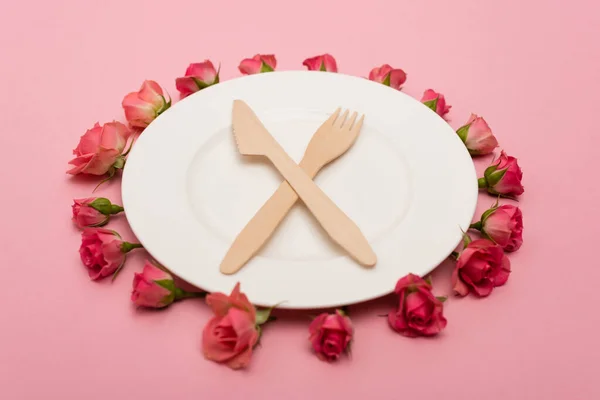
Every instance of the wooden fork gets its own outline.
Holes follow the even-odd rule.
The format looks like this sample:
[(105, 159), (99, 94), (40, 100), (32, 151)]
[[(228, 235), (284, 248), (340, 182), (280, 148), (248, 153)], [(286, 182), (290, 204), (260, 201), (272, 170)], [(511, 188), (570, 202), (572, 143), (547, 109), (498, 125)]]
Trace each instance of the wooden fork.
[[(286, 180), (279, 187), (269, 199), (259, 210), (239, 234), (221, 263), (220, 269), (223, 274), (232, 274), (240, 270), (249, 259), (253, 257), (266, 242), (291, 209), (299, 197)], [(355, 111), (348, 120), (349, 113), (347, 109), (340, 117), (341, 109), (338, 108), (317, 130), (309, 143), (299, 166), (311, 179), (326, 165), (345, 153), (355, 142), (363, 124), (364, 116), (359, 117)]]

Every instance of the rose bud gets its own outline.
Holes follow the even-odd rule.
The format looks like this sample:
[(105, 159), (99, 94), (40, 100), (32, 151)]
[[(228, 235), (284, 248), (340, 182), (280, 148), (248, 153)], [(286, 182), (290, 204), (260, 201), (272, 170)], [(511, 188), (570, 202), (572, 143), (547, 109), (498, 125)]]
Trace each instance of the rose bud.
[(127, 120), (132, 127), (145, 128), (157, 117), (171, 106), (171, 99), (165, 99), (164, 92), (162, 88), (155, 81), (147, 80), (143, 82), (139, 91), (130, 93), (125, 96), (122, 102), (122, 106)]
[(456, 132), (467, 148), (471, 155), (484, 155), (492, 153), (494, 149), (498, 146), (498, 142), (487, 123), (483, 118), (476, 115), (476, 114), (472, 114), (466, 124), (459, 128)]
[(467, 244), (458, 257), (456, 265), (452, 277), (452, 282), (456, 295), (464, 296), (471, 292), (480, 297), (488, 296), (494, 288), (505, 284), (508, 279), (510, 272), (510, 261), (500, 246), (487, 239), (479, 239), (471, 242), (469, 238)]
[(213, 309), (214, 317), (204, 326), (202, 341), (202, 347), (205, 358), (219, 363), (223, 363), (233, 369), (245, 368), (250, 362), (253, 349), (259, 339), (261, 330), (259, 326), (269, 321), (272, 308), (257, 311), (245, 294), (241, 293), (238, 282), (229, 296), (222, 293), (213, 293), (206, 296), (206, 303)]
[(508, 155), (502, 150), (500, 158), (487, 168), (484, 173), (484, 177), (478, 179), (479, 188), (486, 188), (489, 193), (495, 195), (499, 195), (507, 197), (512, 197), (520, 195), (525, 191), (521, 181), (523, 175), (516, 158)]
[(479, 221), (471, 225), (471, 228), (481, 231), (484, 236), (500, 246), (507, 252), (513, 252), (517, 250), (521, 247), (523, 241), (522, 237), (523, 227), (522, 211), (517, 207), (512, 205), (505, 205), (499, 206), (495, 205), (483, 213)]
[(131, 296), (131, 301), (138, 306), (150, 308), (163, 308), (171, 304), (175, 301), (187, 298), (204, 296), (202, 293), (187, 292), (177, 287), (172, 276), (167, 272), (157, 267), (148, 261), (146, 261), (142, 273), (135, 273), (133, 281), (133, 290)]
[(84, 265), (88, 270), (88, 274), (92, 280), (98, 280), (113, 274), (113, 279), (124, 264), (126, 257), (126, 253), (136, 248), (141, 248), (142, 244), (132, 243), (122, 241), (120, 235), (113, 231), (101, 228), (87, 228), (82, 233), (82, 240), (79, 252), (82, 261)]
[(353, 336), (353, 327), (350, 319), (342, 310), (337, 310), (333, 314), (323, 313), (316, 317), (310, 324), (309, 329), (310, 334), (309, 339), (318, 358), (325, 361), (334, 361), (338, 359), (342, 353), (347, 353)]
[(274, 55), (264, 55), (257, 54), (253, 58), (249, 58), (242, 60), (238, 68), (242, 74), (247, 75), (262, 73), (267, 72), (271, 72), (275, 70), (277, 63), (276, 59)]
[(422, 95), (421, 102), (442, 117), (450, 111), (451, 106), (446, 104), (445, 98), (443, 94), (436, 92), (431, 89), (427, 89)]
[(92, 227), (97, 227), (105, 225), (109, 220), (111, 215), (117, 214), (123, 211), (123, 207), (112, 204), (107, 198), (86, 198), (82, 199), (74, 199), (74, 203), (72, 206), (72, 220), (79, 228)]
[(399, 90), (404, 82), (405, 82), (407, 77), (405, 72), (401, 69), (393, 69), (389, 64), (385, 64), (378, 68), (373, 68), (370, 72), (369, 76), (369, 80), (375, 81)]
[(434, 296), (432, 292), (432, 287), (430, 283), (418, 276), (413, 274), (408, 274), (397, 282), (395, 292), (399, 298), (399, 303), (398, 308), (388, 314), (388, 323), (393, 329), (402, 335), (407, 337), (428, 336), (433, 336), (437, 334), (446, 327), (447, 321), (443, 314), (443, 302), (445, 298), (439, 298)]
[(213, 63), (206, 59), (204, 62), (198, 63), (193, 63), (189, 65), (184, 76), (176, 79), (176, 88), (180, 93), (180, 97), (184, 98), (200, 90), (212, 85), (219, 83), (219, 71), (215, 69)]
[(336, 72), (338, 71), (336, 61), (330, 54), (325, 54), (309, 58), (303, 61), (303, 65), (307, 67), (310, 71), (323, 71)]
[(73, 154), (77, 157), (69, 162), (73, 167), (66, 172), (73, 175), (80, 174), (103, 175), (107, 173), (114, 175), (115, 169), (122, 169), (124, 165), (125, 161), (123, 154), (124, 149), (131, 132), (124, 124), (115, 121), (104, 124), (102, 127), (97, 123), (81, 137), (77, 148), (73, 150)]

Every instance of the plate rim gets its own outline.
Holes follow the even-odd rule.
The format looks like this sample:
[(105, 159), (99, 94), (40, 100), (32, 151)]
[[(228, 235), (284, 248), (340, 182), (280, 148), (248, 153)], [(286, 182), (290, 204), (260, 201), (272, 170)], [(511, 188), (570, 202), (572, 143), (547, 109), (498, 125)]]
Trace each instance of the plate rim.
[[(317, 305), (309, 305), (281, 303), (278, 308), (282, 309), (301, 310), (333, 308), (348, 305), (362, 303), (383, 297), (393, 292), (396, 282), (390, 282), (390, 286), (388, 290), (382, 293), (364, 296), (356, 296), (353, 301), (330, 302)], [(413, 97), (399, 90), (371, 81), (366, 78), (348, 74), (323, 71), (288, 70), (290, 71), (275, 71), (267, 73), (270, 75), (286, 75), (290, 76), (297, 75), (303, 75), (308, 76), (316, 74), (336, 76), (336, 78), (343, 76), (351, 79), (368, 81), (374, 85), (379, 85), (402, 96), (434, 113), (436, 113)], [(265, 74), (256, 74), (232, 78), (194, 93), (178, 101), (175, 105), (185, 102), (189, 102), (191, 98), (209, 95), (221, 85), (230, 85), (243, 80), (262, 80)], [(460, 222), (459, 227), (466, 229), (471, 222), (477, 208), (478, 191), (476, 183), (476, 178), (473, 183), (475, 190), (472, 192), (473, 196), (469, 213), (470, 217), (466, 223)], [(121, 183), (121, 189), (123, 206), (127, 217), (128, 202), (125, 187), (128, 181), (127, 176), (127, 162), (123, 171)], [(209, 293), (211, 293), (196, 283), (191, 282), (195, 279), (190, 279), (185, 271), (176, 273), (167, 267), (168, 270), (175, 276), (191, 285)], [(447, 259), (452, 250), (463, 240), (459, 237), (448, 254), (443, 256), (421, 276), (425, 276), (437, 268), (443, 261)], [(146, 249), (148, 255), (162, 265), (166, 265), (163, 261), (149, 250)], [(139, 234), (133, 224), (127, 220), (131, 230), (141, 243)], [(273, 304), (266, 304), (259, 302), (255, 302), (251, 300), (255, 306), (269, 307)], [(155, 121), (172, 111), (171, 107), (155, 119)], [(473, 172), (476, 177), (475, 164), (471, 162)], [(461, 140), (457, 136), (456, 140)]]

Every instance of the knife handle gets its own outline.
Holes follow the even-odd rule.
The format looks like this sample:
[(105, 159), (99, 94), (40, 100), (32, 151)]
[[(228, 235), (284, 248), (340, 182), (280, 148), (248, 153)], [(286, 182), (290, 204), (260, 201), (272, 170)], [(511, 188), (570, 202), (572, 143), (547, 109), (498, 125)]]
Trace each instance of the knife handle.
[(376, 256), (366, 239), (358, 227), (312, 180), (273, 139), (265, 154), (279, 171), (334, 241), (344, 249), (361, 265), (370, 267), (375, 265), (377, 260)]
[[(298, 196), (285, 179), (273, 194), (248, 223), (236, 238), (222, 262), (220, 266), (221, 272), (225, 274), (233, 274), (240, 270), (258, 251), (267, 241), (297, 201)], [(304, 158), (299, 165), (302, 169), (310, 178), (314, 178), (322, 167), (313, 162), (314, 158)]]

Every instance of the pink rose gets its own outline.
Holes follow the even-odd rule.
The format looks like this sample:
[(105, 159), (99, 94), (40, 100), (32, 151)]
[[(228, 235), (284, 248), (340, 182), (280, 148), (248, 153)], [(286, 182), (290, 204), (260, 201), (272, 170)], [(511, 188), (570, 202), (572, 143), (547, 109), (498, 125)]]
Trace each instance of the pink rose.
[(274, 55), (263, 55), (258, 54), (251, 58), (243, 59), (238, 68), (242, 74), (248, 75), (274, 71), (276, 67), (277, 63), (276, 59)]
[(124, 164), (123, 152), (128, 139), (131, 133), (125, 125), (119, 122), (114, 121), (101, 126), (97, 123), (81, 137), (77, 148), (72, 151), (76, 157), (68, 163), (74, 166), (67, 173), (74, 175), (82, 173), (94, 175), (102, 175), (107, 173), (114, 173), (114, 168), (122, 168)]
[(74, 203), (72, 206), (72, 220), (79, 228), (103, 226), (110, 220), (110, 215), (119, 213), (123, 211), (122, 207), (111, 203), (107, 198), (86, 198), (84, 199), (74, 199)]
[(87, 228), (82, 233), (82, 240), (79, 252), (82, 261), (85, 267), (88, 268), (88, 274), (92, 280), (98, 280), (115, 273), (123, 266), (126, 257), (126, 253), (133, 249), (142, 247), (140, 244), (124, 242), (116, 232), (101, 228)]
[(169, 108), (171, 104), (171, 100), (166, 100), (164, 94), (163, 89), (155, 81), (147, 80), (143, 82), (139, 91), (130, 93), (126, 95), (122, 102), (122, 106), (127, 120), (132, 127), (136, 127), (145, 128), (157, 117), (163, 112)]
[(303, 61), (303, 65), (309, 69), (307, 70), (318, 71), (323, 71), (336, 72), (338, 71), (336, 61), (330, 54), (325, 54), (309, 58)]
[(450, 111), (451, 106), (446, 104), (445, 98), (443, 94), (436, 92), (431, 89), (427, 89), (422, 95), (421, 102), (434, 111), (442, 117)]
[(480, 188), (486, 188), (489, 193), (495, 195), (502, 195), (507, 197), (511, 197), (520, 195), (525, 191), (521, 181), (523, 175), (516, 158), (507, 155), (502, 151), (499, 159), (485, 170), (483, 178), (479, 178), (478, 183)]
[(139, 306), (154, 308), (162, 308), (171, 304), (175, 299), (175, 286), (173, 278), (170, 274), (158, 268), (148, 261), (146, 261), (142, 273), (135, 273), (133, 281), (133, 290), (131, 296), (131, 301)]
[(171, 304), (176, 301), (186, 298), (203, 296), (203, 293), (187, 292), (177, 287), (172, 276), (167, 272), (157, 267), (147, 260), (141, 273), (135, 273), (133, 281), (133, 290), (131, 296), (131, 301), (138, 306), (152, 308), (163, 308)]
[(399, 90), (404, 82), (405, 82), (407, 77), (405, 72), (401, 69), (393, 69), (389, 64), (385, 64), (378, 68), (373, 68), (370, 72), (369, 76), (369, 80), (375, 81)]
[(189, 65), (184, 76), (176, 79), (176, 89), (180, 92), (181, 98), (185, 98), (191, 94), (212, 85), (219, 83), (219, 71), (216, 70), (213, 64), (210, 60), (206, 60), (201, 63), (193, 63)]
[(456, 132), (463, 142), (471, 155), (484, 155), (492, 153), (494, 149), (498, 146), (498, 142), (487, 123), (483, 118), (476, 115), (476, 114), (472, 114), (466, 124), (459, 128)]
[(220, 363), (224, 363), (234, 370), (245, 367), (249, 364), (253, 349), (259, 338), (259, 331), (257, 325), (255, 308), (249, 301), (245, 294), (240, 292), (240, 286), (238, 282), (229, 297), (222, 293), (214, 293), (207, 295), (206, 302), (212, 309), (215, 315), (205, 326), (203, 332), (202, 345), (205, 358)]
[(455, 293), (461, 296), (465, 296), (470, 292), (482, 297), (487, 296), (491, 293), (494, 287), (504, 285), (508, 279), (510, 272), (510, 261), (500, 246), (487, 239), (479, 239), (469, 243), (464, 249), (458, 257), (457, 263), (452, 276), (452, 282)]
[(523, 225), (522, 212), (518, 207), (511, 205), (503, 205), (501, 206), (494, 206), (483, 213), (480, 221), (471, 225), (471, 227), (480, 230), (484, 236), (497, 244), (506, 251), (511, 252), (518, 250), (521, 246), (523, 241), (522, 237)]
[(399, 305), (397, 310), (393, 311), (388, 314), (388, 320), (390, 327), (402, 335), (409, 337), (426, 336), (433, 336), (437, 334), (446, 327), (447, 321), (443, 314), (443, 299), (435, 297), (432, 293), (432, 285), (415, 274), (408, 274), (397, 282), (395, 292), (399, 298)]
[(321, 360), (330, 361), (336, 361), (342, 353), (348, 351), (353, 335), (353, 328), (350, 318), (344, 314), (341, 310), (336, 310), (334, 314), (323, 313), (316, 317), (311, 323), (309, 327), (310, 336), (309, 339), (316, 354)]

